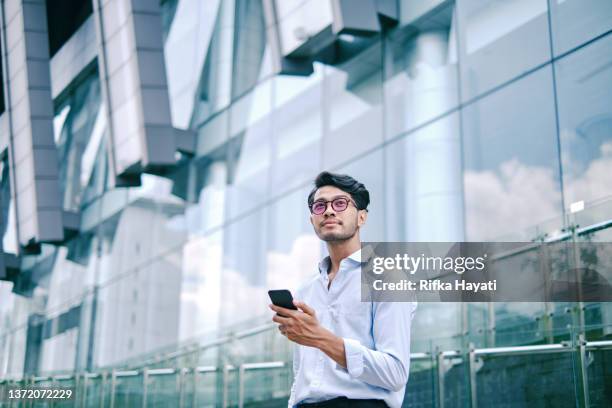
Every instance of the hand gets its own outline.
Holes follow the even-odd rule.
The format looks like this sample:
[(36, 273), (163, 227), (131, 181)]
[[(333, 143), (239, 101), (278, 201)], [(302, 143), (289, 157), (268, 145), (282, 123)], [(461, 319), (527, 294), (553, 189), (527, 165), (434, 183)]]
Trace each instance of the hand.
[(279, 331), (290, 340), (304, 346), (316, 347), (325, 336), (328, 331), (319, 324), (315, 311), (309, 306), (303, 302), (294, 300), (294, 305), (300, 310), (293, 310), (273, 305), (269, 305), (270, 309), (278, 313), (272, 319), (274, 322), (279, 323)]

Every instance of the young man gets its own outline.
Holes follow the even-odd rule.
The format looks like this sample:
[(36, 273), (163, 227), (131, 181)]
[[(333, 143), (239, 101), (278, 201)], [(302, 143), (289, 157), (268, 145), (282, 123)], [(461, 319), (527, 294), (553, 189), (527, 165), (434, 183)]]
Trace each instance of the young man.
[(318, 237), (327, 243), (329, 256), (319, 262), (319, 274), (297, 291), (294, 303), (298, 311), (269, 305), (277, 313), (272, 320), (278, 324), (281, 333), (296, 344), (293, 361), (294, 379), (288, 407), (386, 407), (399, 408), (402, 404), (409, 372), (410, 354), (410, 329), (416, 302), (361, 302), (361, 245), (359, 232), (367, 219), (369, 193), (363, 184), (348, 176), (323, 172), (317, 176), (314, 188), (307, 199), (311, 214), (310, 220)]

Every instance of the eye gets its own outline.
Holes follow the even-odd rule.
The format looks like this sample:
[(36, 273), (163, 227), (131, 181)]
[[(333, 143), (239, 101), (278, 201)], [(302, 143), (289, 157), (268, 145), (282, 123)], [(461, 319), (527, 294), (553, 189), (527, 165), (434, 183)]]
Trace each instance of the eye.
[(316, 202), (312, 205), (312, 209), (313, 213), (318, 214), (325, 212), (326, 207), (326, 203), (324, 202), (318, 201), (320, 202)]
[(346, 209), (348, 205), (348, 201), (346, 199), (342, 198), (338, 198), (332, 202), (333, 208), (337, 211), (342, 211)]

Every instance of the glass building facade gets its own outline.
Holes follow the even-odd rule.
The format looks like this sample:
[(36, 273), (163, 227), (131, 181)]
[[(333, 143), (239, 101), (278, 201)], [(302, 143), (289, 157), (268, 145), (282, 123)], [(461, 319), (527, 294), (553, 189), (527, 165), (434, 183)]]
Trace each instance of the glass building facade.
[[(0, 387), (18, 381), (67, 383), (77, 388), (76, 406), (286, 406), (291, 380), (291, 345), (270, 326), (268, 288), (296, 288), (313, 273), (326, 250), (311, 228), (306, 200), (315, 176), (324, 169), (349, 174), (367, 185), (372, 201), (363, 241), (500, 241), (543, 242), (556, 239), (610, 243), (612, 232), (612, 5), (609, 0), (413, 0), (348, 2), (320, 0), (98, 0), (37, 2), (2, 0), (0, 135), (0, 201), (4, 271), (0, 271)], [(514, 303), (432, 303), (419, 305), (413, 324), (413, 356), (405, 406), (610, 406), (612, 399), (612, 303)], [(21, 129), (30, 129), (32, 157), (22, 153)], [(47, 122), (50, 141), (37, 144)], [(35, 202), (32, 219), (27, 216), (29, 202)], [(21, 101), (30, 101), (23, 115)]]

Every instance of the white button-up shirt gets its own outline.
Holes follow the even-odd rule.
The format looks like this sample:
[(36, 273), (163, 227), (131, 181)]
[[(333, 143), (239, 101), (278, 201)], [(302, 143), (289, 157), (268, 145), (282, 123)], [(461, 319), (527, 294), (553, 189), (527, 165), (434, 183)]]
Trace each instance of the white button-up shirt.
[(321, 401), (343, 396), (354, 399), (383, 399), (390, 408), (401, 408), (409, 373), (411, 322), (417, 306), (416, 302), (361, 302), (361, 250), (341, 261), (339, 269), (329, 288), (328, 270), (330, 263), (329, 256), (319, 263), (319, 273), (296, 292), (295, 298), (304, 302), (313, 308), (320, 324), (344, 340), (347, 368), (342, 367), (317, 348), (296, 345), (294, 349), (293, 365), (294, 379), (288, 406), (293, 407), (299, 403)]

